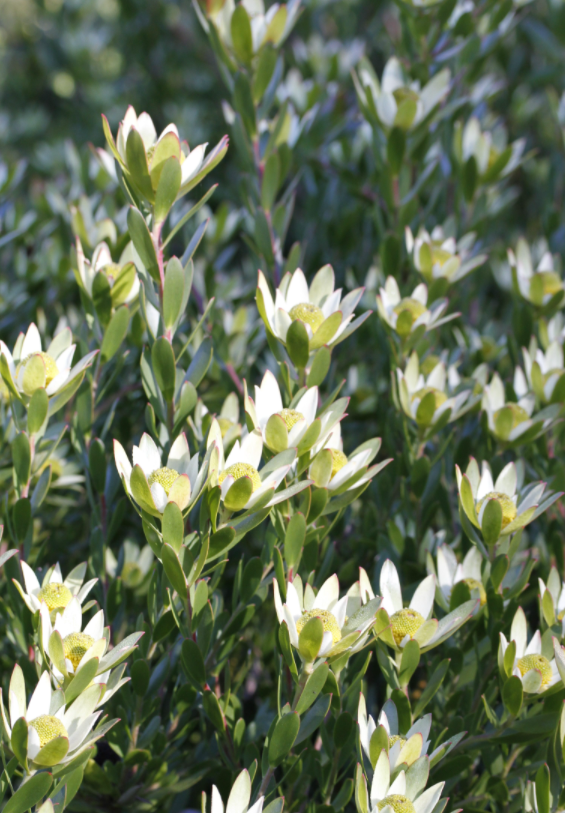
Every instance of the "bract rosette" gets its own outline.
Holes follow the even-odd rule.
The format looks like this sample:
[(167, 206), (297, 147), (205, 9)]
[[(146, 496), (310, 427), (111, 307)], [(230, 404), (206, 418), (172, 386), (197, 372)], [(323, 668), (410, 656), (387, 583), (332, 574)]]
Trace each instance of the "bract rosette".
[(343, 441), (341, 435), (341, 424), (337, 423), (323, 444), (323, 449), (318, 442), (312, 451), (313, 459), (309, 468), (309, 476), (318, 488), (327, 488), (331, 496), (363, 488), (387, 465), (391, 462), (392, 457), (372, 466), (369, 465), (378, 453), (382, 443), (380, 438), (375, 438), (365, 442), (358, 447), (348, 456), (343, 452)]
[(441, 226), (436, 226), (430, 233), (422, 227), (415, 238), (408, 226), (405, 232), (405, 241), (408, 253), (412, 255), (414, 266), (422, 274), (428, 286), (437, 280), (445, 280), (448, 284), (455, 283), (480, 266), (487, 260), (487, 254), (473, 254), (473, 248), (476, 237), (474, 233), (467, 234), (458, 241), (452, 236), (448, 236)]
[(250, 808), (249, 804), (251, 797), (252, 785), (250, 776), (247, 770), (243, 770), (236, 779), (231, 789), (225, 809), (219, 792), (216, 786), (212, 786), (211, 801), (211, 813), (261, 813), (263, 807), (264, 797), (261, 796)]
[(556, 340), (550, 343), (545, 352), (537, 346), (537, 342), (533, 338), (529, 349), (523, 348), (524, 368), (526, 377), (529, 387), (535, 394), (541, 403), (562, 404), (565, 400), (565, 366), (563, 348), (561, 344)]
[(428, 288), (424, 283), (420, 283), (408, 297), (402, 297), (398, 285), (394, 277), (388, 276), (384, 288), (380, 288), (377, 298), (377, 309), (380, 317), (400, 338), (407, 349), (421, 339), (424, 334), (448, 322), (457, 317), (458, 313), (442, 316), (448, 305), (447, 299), (437, 299), (428, 307)]
[(77, 267), (75, 271), (75, 275), (79, 284), (90, 299), (93, 295), (93, 283), (100, 273), (109, 287), (113, 307), (132, 302), (138, 296), (140, 284), (135, 265), (131, 260), (124, 262), (114, 262), (107, 244), (103, 241), (95, 247), (90, 261), (86, 259), (80, 239), (76, 237)]
[(98, 580), (97, 577), (84, 583), (84, 579), (88, 563), (83, 563), (74, 568), (64, 580), (59, 563), (46, 571), (40, 584), (38, 577), (25, 561), (20, 561), (24, 580), (24, 588), (18, 581), (14, 580), (15, 585), (27, 606), (32, 613), (39, 611), (42, 603), (45, 603), (54, 620), (54, 613), (63, 611), (74, 597), (77, 600), (83, 612), (90, 608), (95, 602), (90, 602), (86, 605), (82, 606), (86, 598)]
[(518, 399), (517, 401), (507, 401), (504, 385), (498, 374), (494, 373), (490, 383), (484, 387), (482, 402), (482, 410), (486, 412), (488, 427), (494, 436), (500, 441), (511, 447), (528, 443), (550, 429), (557, 420), (560, 410), (560, 405), (552, 404), (534, 415), (535, 401), (534, 393), (530, 393), (526, 379), (522, 370), (517, 368), (514, 375), (514, 391)]
[(537, 308), (544, 314), (549, 314), (553, 312), (563, 304), (565, 293), (562, 277), (555, 267), (553, 256), (547, 249), (536, 252), (541, 255), (538, 265), (534, 268), (534, 261), (529, 245), (525, 239), (521, 238), (517, 242), (516, 251), (508, 249), (508, 258), (511, 270), (514, 290), (524, 299)]
[(512, 622), (510, 633), (510, 643), (506, 638), (504, 633), (500, 632), (500, 641), (498, 655), (498, 661), (501, 674), (508, 677), (515, 675), (520, 679), (525, 693), (536, 694), (546, 692), (562, 680), (556, 661), (553, 643), (559, 645), (556, 640), (547, 644), (542, 638), (540, 631), (536, 631), (528, 644), (527, 624), (524, 612), (519, 606)]
[(358, 765), (356, 781), (356, 798), (366, 802), (362, 806), (358, 805), (358, 810), (368, 809), (373, 813), (380, 811), (387, 813), (432, 813), (439, 802), (444, 785), (443, 781), (426, 789), (429, 772), (429, 759), (424, 756), (411, 765), (406, 771), (402, 770), (393, 778), (393, 772), (387, 750), (382, 750), (376, 762), (371, 784), (370, 797), (368, 798), (366, 781)]
[(480, 551), (474, 545), (469, 549), (462, 562), (458, 562), (456, 555), (449, 545), (438, 546), (436, 563), (437, 569), (428, 568), (437, 577), (436, 600), (445, 612), (449, 612), (453, 589), (456, 584), (463, 583), (467, 586), (472, 599), (479, 599), (477, 610), (484, 606), (487, 600), (486, 591), (483, 584), (481, 567), (484, 560)]
[(561, 580), (559, 573), (556, 568), (552, 565), (547, 581), (547, 585), (540, 577), (538, 580), (542, 613), (546, 622), (549, 627), (559, 625), (561, 629), (561, 639), (565, 638), (565, 582)]

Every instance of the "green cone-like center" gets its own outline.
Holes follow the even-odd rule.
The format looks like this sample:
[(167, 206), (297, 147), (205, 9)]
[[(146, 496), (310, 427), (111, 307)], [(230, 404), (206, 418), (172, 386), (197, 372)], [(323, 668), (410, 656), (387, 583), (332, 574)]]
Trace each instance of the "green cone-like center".
[(29, 726), (34, 728), (39, 736), (40, 742), (41, 749), (48, 743), (58, 737), (68, 737), (68, 734), (62, 722), (56, 717), (49, 715), (42, 715), (29, 722)]
[(471, 593), (476, 590), (480, 599), (480, 606), (485, 606), (487, 598), (486, 596), (486, 592), (482, 583), (475, 579), (470, 577), (462, 579), (462, 580), (468, 587)]
[(151, 486), (155, 483), (159, 483), (163, 488), (167, 496), (169, 495), (171, 487), (179, 476), (178, 472), (165, 466), (158, 469), (151, 473), (148, 479), (149, 486)]
[(332, 636), (332, 641), (334, 645), (342, 638), (341, 631), (336, 618), (330, 611), (321, 609), (314, 609), (305, 612), (302, 616), (296, 623), (296, 629), (299, 634), (310, 619), (318, 617), (322, 622), (324, 632), (330, 632)]
[(398, 794), (394, 794), (389, 796), (388, 796), (377, 804), (377, 810), (383, 810), (386, 806), (390, 806), (395, 813), (415, 813), (415, 808), (411, 801), (406, 796)]
[(330, 449), (332, 457), (332, 464), (331, 475), (330, 480), (347, 464), (348, 460), (346, 455), (340, 449)]
[(289, 312), (289, 315), (292, 321), (299, 320), (311, 327), (313, 333), (317, 333), (316, 332), (324, 320), (324, 315), (322, 309), (315, 305), (310, 303), (301, 303), (292, 307)]
[[(505, 404), (504, 409), (510, 409), (512, 416), (512, 423), (511, 428), (514, 428), (523, 422), (529, 419), (529, 416), (525, 409), (516, 403), (512, 402)], [(502, 410), (497, 410), (494, 414), (495, 423)]]
[(502, 510), (502, 529), (504, 529), (517, 517), (517, 510), (513, 500), (508, 495), (498, 492), (490, 492), (476, 504), (477, 515), (479, 515), (483, 505), (489, 500), (494, 499), (498, 502)]
[(218, 480), (220, 486), (224, 482), (227, 476), (230, 476), (237, 480), (243, 477), (250, 477), (252, 484), (252, 492), (256, 491), (261, 486), (261, 481), (259, 473), (254, 467), (247, 463), (241, 462), (230, 466), (220, 473)]
[(294, 409), (284, 408), (278, 413), (283, 420), (286, 426), (287, 430), (289, 430), (300, 421), (304, 419), (304, 415), (300, 412)]
[(552, 669), (549, 660), (540, 654), (531, 654), (520, 658), (517, 663), (518, 668), (522, 676), (532, 669), (538, 670), (541, 674), (542, 678), (541, 686), (543, 687), (548, 685), (552, 678)]
[(66, 585), (57, 582), (53, 582), (46, 585), (38, 592), (37, 597), (39, 600), (45, 602), (52, 616), (58, 611), (62, 612), (72, 599), (72, 593)]
[(394, 613), (391, 618), (391, 629), (394, 640), (398, 646), (407, 634), (412, 639), (415, 634), (424, 622), (423, 616), (417, 611), (408, 607)]
[(84, 633), (71, 633), (63, 638), (63, 648), (65, 657), (71, 662), (75, 671), (86, 652), (92, 647), (95, 642), (93, 637)]
[(16, 376), (21, 368), (25, 368), (30, 359), (36, 356), (40, 356), (45, 365), (46, 374), (45, 385), (47, 387), (59, 373), (59, 371), (55, 361), (50, 355), (42, 351), (42, 352), (31, 354), (21, 361), (16, 371)]

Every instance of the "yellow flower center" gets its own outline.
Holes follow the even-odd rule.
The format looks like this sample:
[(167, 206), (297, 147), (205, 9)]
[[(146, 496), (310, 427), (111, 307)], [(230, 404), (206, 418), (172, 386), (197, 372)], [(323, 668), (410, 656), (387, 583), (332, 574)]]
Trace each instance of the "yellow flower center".
[(540, 672), (542, 677), (541, 686), (543, 687), (549, 684), (553, 676), (550, 662), (543, 655), (537, 654), (531, 654), (523, 657), (518, 660), (517, 665), (522, 677), (529, 671), (534, 669)]
[(542, 271), (535, 275), (542, 279), (544, 296), (547, 294), (552, 295), (557, 293), (563, 289), (563, 283), (559, 275), (553, 271)]
[[(529, 416), (525, 409), (516, 403), (512, 402), (505, 404), (505, 409), (510, 409), (512, 416), (512, 424), (511, 428), (514, 428), (523, 422), (529, 419)], [(501, 410), (497, 410), (494, 415), (495, 422), (500, 414)]]
[(330, 480), (347, 464), (348, 460), (346, 455), (340, 449), (330, 449), (332, 458), (332, 462), (331, 475)]
[(117, 263), (111, 262), (103, 266), (99, 271), (104, 274), (108, 280), (110, 284), (113, 284), (116, 278), (119, 274), (121, 270), (121, 266)]
[(292, 321), (299, 320), (311, 327), (313, 333), (317, 333), (316, 332), (324, 320), (324, 315), (322, 309), (315, 305), (310, 303), (301, 303), (292, 307), (289, 312), (289, 315)]
[(395, 734), (390, 736), (388, 741), (389, 749), (393, 747), (397, 742), (400, 742), (402, 746), (406, 742), (406, 738), (399, 734)]
[(408, 87), (400, 87), (393, 91), (393, 95), (398, 105), (407, 100), (411, 100), (416, 102), (419, 100), (419, 96), (415, 91)]
[(504, 529), (516, 518), (517, 514), (516, 506), (511, 498), (505, 494), (497, 492), (491, 492), (478, 502), (476, 508), (478, 516), (482, 508), (486, 501), (493, 499), (497, 501), (501, 507), (502, 511), (502, 529)]
[(219, 485), (222, 485), (227, 476), (231, 476), (235, 481), (243, 477), (250, 477), (252, 484), (252, 492), (254, 492), (260, 487), (261, 483), (259, 472), (254, 467), (247, 463), (241, 462), (228, 466), (225, 470), (221, 472), (218, 478)]
[(87, 634), (83, 633), (71, 633), (63, 638), (63, 648), (65, 657), (72, 663), (74, 670), (76, 670), (83, 657), (95, 642), (94, 638)]
[(284, 408), (279, 414), (283, 420), (288, 430), (289, 430), (300, 421), (304, 419), (304, 415), (300, 412), (294, 409)]
[(394, 794), (389, 796), (388, 796), (377, 804), (377, 810), (383, 810), (386, 806), (390, 806), (395, 813), (415, 813), (415, 808), (411, 801), (406, 796), (398, 794)]
[(426, 307), (419, 301), (410, 297), (402, 299), (394, 308), (393, 311), (397, 316), (404, 312), (409, 312), (412, 318), (409, 324), (401, 322), (399, 326), (397, 322), (397, 331), (401, 336), (405, 336), (409, 334), (413, 324), (422, 314), (426, 312)]
[(391, 629), (394, 640), (398, 646), (407, 634), (412, 639), (415, 634), (424, 622), (423, 616), (417, 611), (408, 607), (394, 613), (391, 618)]
[(332, 636), (332, 641), (334, 645), (339, 642), (342, 636), (340, 627), (335, 617), (330, 611), (321, 609), (315, 609), (304, 612), (302, 616), (296, 623), (296, 628), (299, 635), (308, 621), (313, 618), (319, 618), (322, 622), (324, 632), (330, 632)]
[(42, 352), (31, 354), (21, 361), (16, 371), (16, 375), (21, 368), (25, 368), (30, 359), (38, 355), (44, 362), (46, 374), (45, 381), (45, 386), (47, 387), (59, 373), (59, 371), (55, 361), (50, 355), (42, 351)]
[(483, 584), (474, 578), (469, 577), (462, 580), (468, 587), (472, 594), (474, 590), (478, 592), (480, 600), (480, 606), (484, 606), (487, 600), (486, 593)]
[(438, 246), (432, 246), (432, 261), (434, 265), (439, 265), (441, 269), (449, 259), (450, 260), (454, 255), (450, 252)]
[(447, 396), (445, 392), (432, 387), (427, 386), (420, 389), (413, 394), (412, 400), (418, 399), (421, 401), (424, 397), (430, 393), (434, 393), (435, 407), (436, 411), (447, 399)]
[(38, 600), (45, 602), (53, 618), (57, 611), (62, 612), (72, 599), (72, 594), (68, 587), (61, 583), (53, 582), (43, 587), (37, 595)]
[(171, 487), (179, 476), (178, 472), (165, 466), (152, 472), (147, 480), (150, 487), (155, 483), (159, 483), (163, 488), (167, 496), (169, 496)]
[(53, 740), (58, 737), (68, 737), (68, 734), (62, 722), (56, 717), (49, 715), (42, 715), (29, 722), (29, 726), (33, 727), (39, 736), (41, 748)]

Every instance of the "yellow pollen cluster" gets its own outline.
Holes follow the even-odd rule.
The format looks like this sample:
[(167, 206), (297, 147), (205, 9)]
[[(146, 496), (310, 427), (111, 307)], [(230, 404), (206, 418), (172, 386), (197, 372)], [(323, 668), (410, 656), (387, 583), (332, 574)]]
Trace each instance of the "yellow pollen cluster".
[(398, 646), (407, 634), (412, 639), (415, 634), (425, 621), (423, 617), (418, 611), (408, 608), (395, 612), (391, 617), (391, 629), (394, 640)]
[(389, 796), (388, 796), (377, 804), (377, 810), (383, 810), (386, 806), (390, 806), (395, 813), (415, 813), (415, 808), (411, 801), (406, 796), (398, 794), (394, 794)]
[(40, 742), (40, 748), (53, 740), (58, 737), (68, 737), (67, 731), (61, 721), (56, 717), (49, 715), (42, 715), (29, 722), (29, 726), (33, 727), (39, 736)]
[(390, 736), (388, 742), (389, 748), (392, 748), (397, 742), (401, 743), (401, 745), (405, 743), (406, 742), (406, 738), (399, 734), (395, 734)]
[(337, 449), (330, 449), (332, 456), (332, 464), (331, 475), (330, 480), (345, 466), (348, 461), (347, 456), (341, 450)]
[(289, 430), (300, 421), (304, 419), (304, 415), (300, 412), (296, 410), (288, 408), (283, 408), (280, 413), (278, 413), (283, 420), (286, 426), (287, 430)]
[(121, 267), (118, 263), (110, 262), (105, 265), (99, 270), (105, 275), (109, 282), (113, 283), (121, 271)]
[(299, 320), (311, 327), (313, 333), (317, 333), (316, 332), (324, 320), (324, 315), (322, 309), (315, 305), (310, 303), (301, 303), (292, 307), (289, 312), (289, 315), (292, 321)]
[(554, 295), (563, 289), (563, 282), (557, 273), (553, 271), (544, 271), (537, 274), (536, 277), (540, 277), (542, 280), (544, 295)]
[(493, 499), (497, 501), (501, 507), (502, 511), (502, 529), (504, 529), (517, 517), (517, 510), (513, 500), (508, 495), (498, 492), (491, 492), (478, 502), (476, 508), (478, 516), (482, 508), (486, 501)]
[(21, 368), (25, 368), (30, 359), (36, 356), (40, 356), (44, 363), (46, 372), (45, 385), (47, 387), (59, 373), (55, 360), (49, 355), (43, 351), (41, 352), (29, 355), (20, 362), (16, 371), (16, 375)]
[(261, 483), (259, 472), (254, 467), (247, 463), (241, 462), (230, 466), (220, 473), (218, 479), (219, 485), (222, 485), (228, 475), (237, 480), (243, 477), (250, 477), (252, 484), (252, 492), (254, 492), (260, 487)]
[[(504, 408), (511, 410), (512, 420), (511, 428), (514, 428), (523, 422), (529, 419), (529, 416), (525, 409), (516, 403), (511, 402), (506, 404)], [(501, 410), (497, 410), (494, 414), (495, 423), (500, 414)]]
[(543, 655), (537, 654), (531, 654), (520, 658), (517, 663), (518, 669), (523, 677), (530, 670), (534, 669), (540, 672), (542, 677), (541, 686), (544, 687), (550, 683), (553, 675), (550, 663)]
[(71, 633), (63, 638), (63, 648), (65, 657), (72, 663), (74, 670), (76, 670), (83, 657), (95, 642), (93, 637), (84, 633)]
[(462, 580), (468, 587), (471, 593), (474, 591), (478, 591), (479, 596), (480, 600), (480, 606), (484, 606), (487, 600), (486, 593), (483, 584), (474, 578), (469, 577)]
[(310, 619), (318, 617), (322, 622), (324, 632), (330, 632), (332, 636), (332, 641), (334, 645), (339, 642), (342, 636), (340, 627), (335, 617), (330, 611), (321, 609), (314, 609), (305, 612), (302, 616), (296, 623), (296, 629), (299, 634)]
[(167, 496), (169, 495), (171, 487), (179, 476), (178, 472), (165, 466), (152, 472), (148, 479), (149, 487), (155, 483), (159, 483), (163, 488)]
[(51, 614), (60, 611), (62, 612), (72, 599), (72, 593), (66, 585), (56, 582), (52, 582), (41, 589), (37, 595), (38, 599), (46, 604)]

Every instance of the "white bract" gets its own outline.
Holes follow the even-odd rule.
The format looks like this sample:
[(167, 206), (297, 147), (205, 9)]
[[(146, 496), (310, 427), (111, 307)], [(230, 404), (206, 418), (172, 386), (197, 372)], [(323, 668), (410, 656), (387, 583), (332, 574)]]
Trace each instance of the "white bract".
[(561, 625), (561, 637), (565, 639), (565, 582), (562, 581), (556, 568), (552, 566), (548, 577), (547, 584), (540, 578), (538, 578), (542, 611), (547, 624), (551, 627), (556, 624)]
[(249, 805), (251, 797), (252, 786), (250, 777), (247, 770), (243, 770), (236, 779), (233, 785), (225, 808), (218, 790), (215, 784), (212, 788), (211, 799), (211, 813), (261, 813), (263, 807), (264, 797), (261, 796), (250, 808)]
[(339, 599), (340, 588), (338, 578), (335, 573), (325, 581), (316, 594), (310, 584), (303, 585), (302, 579), (298, 575), (286, 584), (286, 600), (283, 604), (277, 580), (273, 580), (275, 606), (279, 623), (287, 626), (291, 645), (300, 650), (300, 633), (311, 618), (319, 618), (323, 626), (323, 635), (320, 647), (315, 657), (331, 657), (349, 652), (353, 653), (362, 649), (368, 639), (368, 633), (375, 620), (375, 615), (380, 605), (380, 598), (370, 602), (361, 602), (358, 589)]
[(515, 253), (512, 249), (508, 249), (508, 257), (515, 289), (527, 301), (539, 308), (553, 307), (563, 303), (564, 285), (560, 273), (555, 269), (553, 257), (549, 251), (545, 251), (542, 255), (538, 265), (534, 269), (534, 263), (529, 245), (524, 238), (519, 238)]
[(469, 233), (457, 242), (453, 236), (447, 236), (441, 226), (436, 226), (431, 233), (421, 227), (415, 239), (410, 228), (406, 227), (405, 240), (408, 253), (412, 254), (414, 265), (429, 285), (436, 279), (445, 279), (451, 283), (457, 282), (486, 261), (488, 255), (482, 254), (473, 255), (473, 247), (476, 237), (475, 233)]
[(447, 545), (441, 545), (437, 551), (437, 582), (436, 599), (444, 611), (449, 611), (451, 595), (455, 585), (461, 582), (466, 584), (473, 599), (479, 599), (480, 603), (478, 609), (486, 604), (487, 598), (485, 589), (483, 585), (481, 569), (483, 558), (480, 552), (475, 546), (471, 547), (460, 564), (453, 550)]
[(27, 724), (27, 758), (36, 768), (45, 767), (68, 763), (82, 751), (105, 733), (117, 720), (88, 736), (102, 711), (95, 711), (103, 687), (96, 685), (88, 687), (70, 706), (65, 706), (63, 692), (54, 692), (52, 688), (49, 673), (45, 671), (40, 678), (28, 704), (26, 702), (25, 684), (21, 668), (17, 664), (13, 671), (9, 692), (9, 723), (3, 704), (0, 700), (3, 724), (7, 735), (11, 740), (13, 729), (17, 721), (23, 718)]
[[(513, 661), (510, 665), (509, 674), (517, 676), (521, 681), (525, 692), (531, 694), (537, 694), (548, 690), (562, 679), (559, 672), (555, 657), (550, 657), (554, 652), (544, 651), (540, 630), (536, 631), (528, 644), (527, 625), (526, 619), (523, 609), (519, 607), (513, 619), (510, 634), (510, 641), (515, 643), (516, 649)], [(501, 631), (498, 657), (499, 665), (502, 674), (508, 674), (505, 665), (505, 655), (509, 642)]]
[(404, 340), (413, 334), (421, 335), (444, 324), (457, 317), (457, 313), (441, 318), (448, 304), (447, 299), (437, 299), (427, 308), (428, 294), (427, 286), (423, 283), (419, 284), (414, 290), (410, 296), (402, 298), (397, 281), (390, 275), (377, 296), (377, 309), (382, 320)]
[[(383, 740), (378, 729), (382, 727), (387, 742), (390, 767), (393, 772), (403, 766), (408, 767), (421, 757), (427, 755), (430, 744), (429, 738), (433, 715), (427, 714), (412, 724), (408, 730), (401, 732), (398, 712), (395, 704), (390, 698), (385, 702), (376, 723), (372, 716), (367, 714), (366, 700), (361, 692), (358, 707), (359, 738), (363, 749), (373, 767), (380, 754), (378, 750)], [(447, 742), (440, 745), (429, 755), (430, 765), (434, 764), (447, 755), (463, 737), (465, 733), (459, 733)], [(373, 749), (371, 749), (371, 741), (374, 736)]]
[(61, 407), (67, 400), (62, 400), (63, 391), (71, 391), (69, 399), (75, 390), (76, 379), (83, 376), (86, 369), (92, 363), (97, 351), (89, 353), (73, 367), (71, 367), (76, 345), (72, 343), (72, 334), (70, 329), (66, 328), (56, 335), (47, 347), (46, 351), (42, 351), (42, 341), (36, 325), (31, 323), (25, 335), (20, 333), (12, 354), (3, 341), (0, 341), (0, 368), (3, 378), (11, 393), (21, 400), (27, 400), (38, 388), (45, 388), (47, 394), (51, 399), (58, 395)]
[[(379, 586), (379, 591), (382, 597), (382, 607), (387, 613), (390, 619), (390, 633), (381, 636), (383, 640), (399, 653), (411, 639), (417, 641), (421, 652), (425, 652), (446, 640), (469, 619), (479, 604), (478, 599), (465, 602), (439, 621), (432, 617), (436, 585), (436, 579), (433, 574), (426, 577), (417, 587), (407, 608), (404, 607), (399, 577), (395, 566), (391, 560), (386, 560), (381, 571)], [(360, 584), (362, 595), (370, 599), (375, 596), (366, 571), (360, 567)]]
[(116, 291), (113, 291), (112, 303), (115, 307), (122, 304), (131, 302), (138, 296), (140, 284), (134, 264), (130, 262), (118, 263), (113, 261), (108, 245), (104, 242), (99, 243), (94, 249), (91, 261), (86, 259), (80, 240), (77, 236), (76, 240), (77, 270), (80, 283), (87, 294), (92, 298), (93, 292), (93, 281), (100, 272), (106, 278), (111, 290), (116, 286)]
[(504, 385), (498, 373), (494, 373), (490, 383), (484, 387), (482, 402), (482, 408), (487, 414), (487, 419), (489, 428), (496, 438), (509, 444), (517, 445), (529, 442), (550, 428), (555, 421), (559, 412), (559, 406), (555, 404), (549, 406), (534, 415), (535, 399), (534, 394), (530, 392), (523, 371), (519, 367), (515, 369), (513, 389), (519, 399), (515, 401), (507, 401)]
[[(58, 682), (62, 683), (66, 675), (58, 668), (55, 656), (51, 649), (50, 639), (53, 632), (58, 632), (61, 638), (65, 661), (65, 670), (68, 675), (76, 673), (88, 652), (94, 651), (87, 657), (87, 661), (95, 651), (97, 657), (101, 659), (107, 650), (107, 640), (104, 634), (104, 614), (103, 610), (98, 611), (82, 630), (83, 617), (81, 608), (77, 599), (73, 598), (62, 612), (56, 612), (54, 621), (46, 605), (42, 604), (40, 609), (42, 644), (45, 653), (51, 662), (53, 673)], [(108, 675), (98, 675), (95, 680), (100, 683), (106, 683)]]
[(362, 487), (375, 477), (393, 458), (387, 459), (373, 466), (369, 466), (381, 447), (381, 438), (376, 438), (368, 441), (358, 447), (348, 456), (343, 452), (343, 441), (341, 435), (341, 424), (337, 423), (325, 441), (316, 444), (312, 453), (314, 457), (309, 468), (309, 475), (318, 487), (326, 488), (329, 492), (340, 493)]
[(74, 597), (81, 606), (98, 580), (97, 577), (84, 583), (87, 566), (86, 562), (77, 566), (63, 580), (59, 562), (45, 573), (41, 583), (36, 575), (26, 562), (21, 561), (25, 589), (14, 579), (14, 583), (27, 606), (32, 613), (39, 611), (43, 602), (51, 613), (62, 612)]
[(377, 120), (387, 130), (397, 126), (406, 131), (414, 128), (428, 117), (449, 92), (450, 84), (450, 71), (446, 68), (436, 73), (425, 86), (421, 87), (420, 82), (409, 78), (398, 58), (392, 57), (386, 62), (380, 82), (368, 59), (362, 58), (355, 81), (357, 93), (363, 109), (372, 118)]
[(561, 343), (557, 341), (552, 341), (545, 352), (536, 346), (538, 345), (533, 339), (529, 350), (523, 347), (524, 367), (529, 387), (536, 395), (542, 403), (563, 403), (565, 399), (565, 369), (563, 348)]
[(180, 434), (173, 443), (164, 466), (158, 447), (150, 435), (144, 433), (138, 446), (134, 445), (132, 455), (133, 467), (120, 443), (114, 439), (114, 454), (116, 466), (127, 493), (133, 498), (142, 509), (154, 516), (161, 516), (169, 502), (175, 502), (182, 512), (196, 499), (206, 482), (208, 467), (207, 461), (199, 468), (199, 461), (197, 452), (191, 457), (185, 433)]
[(267, 329), (274, 336), (285, 344), (290, 325), (297, 320), (303, 323), (309, 339), (310, 351), (323, 345), (332, 346), (348, 337), (371, 313), (366, 313), (354, 320), (354, 310), (362, 296), (363, 289), (359, 288), (351, 292), (341, 299), (342, 289), (335, 290), (335, 277), (332, 267), (326, 264), (317, 272), (309, 287), (302, 269), (297, 268), (292, 274), (286, 273), (276, 291), (274, 301), (264, 275), (259, 270), (257, 293), (256, 297), (258, 309)]
[(444, 786), (444, 782), (436, 784), (423, 791), (421, 782), (411, 782), (407, 781), (411, 771), (417, 772), (414, 767), (399, 772), (391, 783), (392, 771), (389, 755), (384, 749), (379, 756), (374, 769), (373, 779), (371, 784), (370, 799), (372, 807), (372, 813), (423, 813), (431, 813), (439, 802)]

